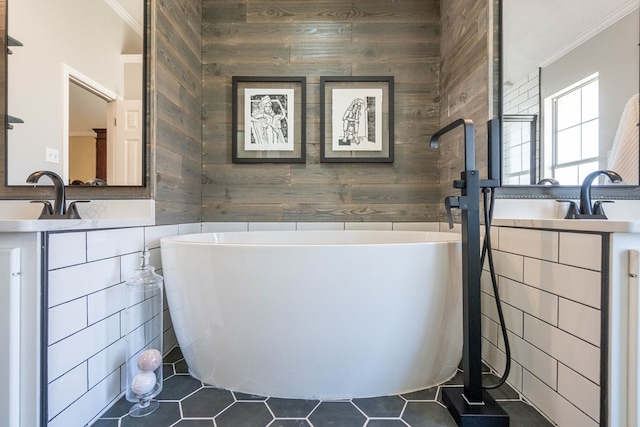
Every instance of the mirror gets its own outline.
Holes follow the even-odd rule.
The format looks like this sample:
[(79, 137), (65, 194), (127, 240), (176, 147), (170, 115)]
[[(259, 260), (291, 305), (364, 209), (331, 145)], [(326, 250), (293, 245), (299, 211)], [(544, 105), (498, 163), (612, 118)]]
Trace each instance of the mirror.
[(145, 1), (141, 0), (66, 0), (51, 2), (32, 0), (9, 0), (7, 7), (8, 54), (7, 59), (7, 114), (20, 120), (10, 124), (6, 136), (6, 155), (5, 182), (7, 186), (28, 185), (24, 178), (35, 170), (46, 169), (58, 173), (68, 184), (81, 185), (144, 186), (145, 117), (144, 96)]
[(638, 185), (639, 179), (638, 95), (640, 78), (638, 45), (640, 40), (638, 0), (546, 0), (537, 2), (502, 1), (502, 48), (503, 186), (518, 186), (535, 184), (546, 178), (554, 178), (561, 185), (579, 185), (588, 173), (597, 169), (613, 169), (621, 174), (626, 184)]

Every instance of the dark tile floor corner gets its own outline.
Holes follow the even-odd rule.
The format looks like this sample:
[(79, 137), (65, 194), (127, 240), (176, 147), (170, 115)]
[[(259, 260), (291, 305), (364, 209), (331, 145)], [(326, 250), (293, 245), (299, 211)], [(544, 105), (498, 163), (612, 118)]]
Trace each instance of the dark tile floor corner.
[[(161, 403), (155, 412), (145, 417), (135, 418), (129, 416), (128, 411), (132, 404), (123, 397), (104, 413), (92, 426), (99, 427), (295, 427), (457, 427), (441, 400), (441, 388), (462, 386), (462, 371), (444, 385), (407, 394), (342, 401), (328, 401), (274, 398), (243, 394), (206, 385), (190, 376), (180, 350), (176, 348), (165, 358), (163, 391), (155, 398)], [(550, 423), (533, 408), (521, 400), (516, 392), (506, 384), (490, 392), (510, 416), (510, 425), (520, 427), (553, 427)], [(495, 377), (487, 372), (487, 379), (495, 381)]]

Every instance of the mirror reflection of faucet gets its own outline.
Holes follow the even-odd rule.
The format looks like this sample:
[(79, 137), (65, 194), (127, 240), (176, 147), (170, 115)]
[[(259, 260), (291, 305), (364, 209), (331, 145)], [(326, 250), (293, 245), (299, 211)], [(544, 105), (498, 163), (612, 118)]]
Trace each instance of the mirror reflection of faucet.
[(73, 201), (67, 209), (64, 181), (59, 175), (52, 171), (40, 170), (29, 175), (26, 182), (36, 184), (42, 176), (48, 176), (54, 184), (55, 196), (53, 207), (49, 201), (31, 201), (31, 203), (43, 203), (43, 208), (39, 217), (39, 219), (81, 219), (81, 218), (77, 210), (76, 203), (87, 203), (90, 201)]
[(553, 178), (544, 178), (539, 181), (538, 181), (536, 185), (550, 185), (555, 186), (560, 185), (559, 181)]
[(602, 205), (605, 203), (613, 203), (613, 201), (608, 200), (596, 201), (592, 206), (591, 191), (592, 185), (596, 178), (602, 175), (607, 176), (612, 183), (622, 183), (622, 178), (618, 173), (608, 170), (597, 170), (587, 175), (582, 184), (580, 194), (580, 203), (579, 207), (573, 200), (558, 200), (556, 201), (570, 204), (564, 219), (607, 219)]

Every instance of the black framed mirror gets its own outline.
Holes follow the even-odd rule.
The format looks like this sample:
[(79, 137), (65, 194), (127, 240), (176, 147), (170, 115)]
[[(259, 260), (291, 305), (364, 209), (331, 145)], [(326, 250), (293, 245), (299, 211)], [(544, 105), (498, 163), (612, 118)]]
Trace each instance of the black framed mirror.
[[(499, 61), (496, 88), (498, 111), (502, 123), (503, 185), (497, 192), (499, 197), (528, 198), (576, 197), (583, 178), (592, 170), (624, 168), (610, 162), (614, 157), (635, 158), (633, 171), (620, 171), (628, 185), (601, 185), (593, 193), (615, 198), (635, 198), (639, 197), (638, 148), (640, 141), (637, 131), (638, 92), (640, 73), (638, 66), (640, 33), (638, 27), (640, 12), (636, 0), (617, 0), (610, 2), (566, 0), (538, 3), (496, 1), (494, 5), (499, 15), (495, 28)], [(517, 117), (527, 121), (535, 120), (534, 137), (530, 126), (522, 123), (514, 128), (512, 124)], [(582, 144), (569, 136), (581, 133), (585, 136)], [(585, 106), (581, 115), (569, 114), (578, 111), (577, 106)], [(595, 101), (585, 101), (595, 94)], [(637, 118), (629, 118), (634, 110)], [(559, 180), (559, 185), (547, 185)], [(546, 185), (535, 185), (541, 181)]]
[[(147, 161), (149, 148), (150, 86), (150, 0), (63, 0), (68, 3), (64, 8), (58, 4), (44, 5), (31, 0), (7, 0), (5, 20), (7, 54), (5, 58), (5, 113), (7, 129), (0, 144), (3, 152), (0, 197), (27, 198), (43, 192), (27, 185), (22, 175), (41, 169), (51, 170), (61, 175), (69, 187), (69, 194), (88, 194), (97, 198), (119, 196), (149, 197)], [(11, 117), (20, 119), (20, 123), (11, 123)]]

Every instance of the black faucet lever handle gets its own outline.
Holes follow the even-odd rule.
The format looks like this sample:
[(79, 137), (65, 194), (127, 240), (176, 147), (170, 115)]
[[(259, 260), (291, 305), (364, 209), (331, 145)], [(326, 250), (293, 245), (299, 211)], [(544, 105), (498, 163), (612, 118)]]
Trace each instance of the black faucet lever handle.
[(460, 201), (458, 197), (454, 196), (449, 196), (444, 199), (445, 208), (448, 220), (449, 228), (453, 228), (453, 217), (451, 209), (454, 208), (459, 208), (460, 206)]
[(564, 219), (576, 219), (579, 214), (579, 209), (577, 203), (572, 200), (568, 200), (560, 199), (555, 201), (562, 203), (569, 203), (569, 208), (568, 208), (565, 216)]
[(49, 216), (53, 215), (53, 208), (50, 202), (49, 201), (35, 200), (34, 201), (30, 201), (30, 203), (42, 203), (43, 207), (39, 217), (39, 219), (48, 217)]
[(600, 200), (602, 201), (598, 201), (594, 202), (593, 209), (593, 214), (596, 215), (601, 215), (606, 216), (602, 205), (605, 203), (614, 203), (614, 201), (610, 200)]
[(79, 203), (89, 203), (89, 201), (87, 200), (77, 200), (79, 201), (75, 201), (71, 202), (67, 209), (66, 213), (66, 217), (69, 219), (81, 219), (80, 215), (78, 212), (76, 204)]

